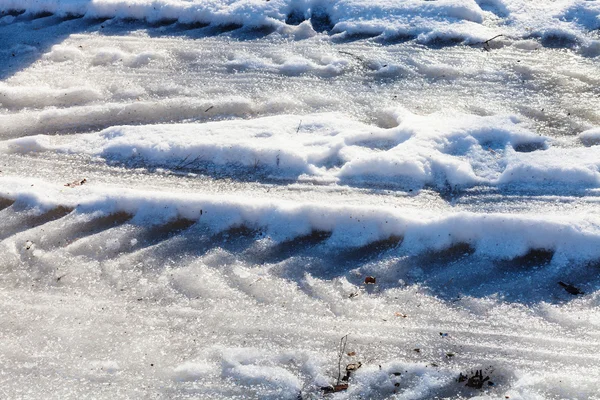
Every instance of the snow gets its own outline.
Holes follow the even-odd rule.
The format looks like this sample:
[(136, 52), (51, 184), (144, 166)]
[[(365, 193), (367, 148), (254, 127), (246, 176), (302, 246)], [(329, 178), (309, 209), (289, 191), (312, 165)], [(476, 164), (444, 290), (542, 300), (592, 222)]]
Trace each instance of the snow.
[[(507, 398), (515, 399), (598, 398), (600, 334), (599, 292), (600, 218), (599, 7), (597, 1), (460, 0), (21, 0), (0, 0), (0, 360), (0, 397), (12, 399), (124, 398), (353, 399)], [(349, 375), (347, 390), (325, 394), (351, 364), (361, 367)], [(478, 372), (490, 378), (479, 388), (473, 383)]]
[(578, 135), (581, 142), (587, 146), (592, 146), (597, 145), (600, 141), (600, 128), (593, 128), (582, 132)]

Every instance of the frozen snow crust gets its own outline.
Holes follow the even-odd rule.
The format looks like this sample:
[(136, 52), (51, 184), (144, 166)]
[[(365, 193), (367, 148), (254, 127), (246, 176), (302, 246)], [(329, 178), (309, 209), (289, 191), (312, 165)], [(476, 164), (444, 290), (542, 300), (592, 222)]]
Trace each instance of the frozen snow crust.
[(590, 33), (600, 27), (600, 6), (596, 1), (574, 0), (563, 0), (548, 2), (534, 2), (526, 0), (452, 0), (425, 1), (409, 0), (267, 0), (137, 0), (133, 1), (121, 0), (0, 0), (0, 11), (22, 10), (32, 13), (54, 13), (58, 15), (81, 15), (91, 18), (124, 18), (143, 19), (150, 22), (163, 21), (178, 21), (182, 23), (203, 23), (217, 25), (237, 25), (249, 27), (271, 27), (287, 33), (295, 32), (304, 35), (317, 32), (328, 31), (353, 35), (382, 35), (386, 38), (403, 37), (415, 37), (422, 42), (457, 42), (478, 43), (500, 34), (510, 38), (542, 38), (552, 44), (571, 46), (577, 44), (590, 45), (594, 40)]

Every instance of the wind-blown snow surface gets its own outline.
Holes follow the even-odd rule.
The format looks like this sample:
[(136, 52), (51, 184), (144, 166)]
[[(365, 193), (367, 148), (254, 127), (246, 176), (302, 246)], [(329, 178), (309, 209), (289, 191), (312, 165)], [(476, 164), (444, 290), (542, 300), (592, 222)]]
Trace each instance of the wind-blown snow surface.
[[(600, 399), (600, 274), (600, 153), (598, 2), (573, 0), (538, 2), (518, 0), (470, 1), (253, 1), (0, 0), (0, 398), (114, 398), (429, 399), (433, 398)], [(337, 382), (339, 366), (361, 362), (361, 367), (349, 377), (348, 390), (326, 395), (322, 389)], [(490, 378), (479, 389), (459, 376), (473, 377), (478, 370)], [(339, 339), (348, 333), (348, 343), (339, 362)]]

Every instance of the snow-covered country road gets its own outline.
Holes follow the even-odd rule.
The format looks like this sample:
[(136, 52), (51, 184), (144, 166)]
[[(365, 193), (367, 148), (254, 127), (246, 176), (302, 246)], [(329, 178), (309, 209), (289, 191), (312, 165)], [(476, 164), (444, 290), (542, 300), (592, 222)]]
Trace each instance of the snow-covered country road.
[[(0, 0), (0, 399), (222, 399), (430, 399), (435, 398), (600, 399), (600, 1), (588, 0), (152, 0)], [(349, 365), (361, 363), (341, 391), (327, 393)], [(347, 334), (347, 346), (340, 352), (340, 339)]]

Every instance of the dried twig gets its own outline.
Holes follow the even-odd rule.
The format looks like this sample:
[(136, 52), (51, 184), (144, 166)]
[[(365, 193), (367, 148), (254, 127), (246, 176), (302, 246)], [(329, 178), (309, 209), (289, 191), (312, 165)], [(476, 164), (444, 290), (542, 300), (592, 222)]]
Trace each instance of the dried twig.
[(350, 52), (338, 50), (339, 53), (353, 57), (353, 58), (361, 63), (362, 68), (367, 69), (369, 69), (368, 66), (367, 60), (362, 56), (354, 54)]
[(192, 154), (188, 154), (185, 158), (178, 163), (173, 169), (177, 171), (177, 170), (181, 170), (186, 168), (199, 161), (203, 158), (199, 155), (195, 158), (190, 161), (187, 161), (191, 155)]
[(500, 37), (505, 37), (505, 35), (501, 34), (500, 34), (482, 42), (476, 44), (483, 44), (483, 50), (486, 51), (490, 51), (491, 47), (490, 46), (490, 42)]

